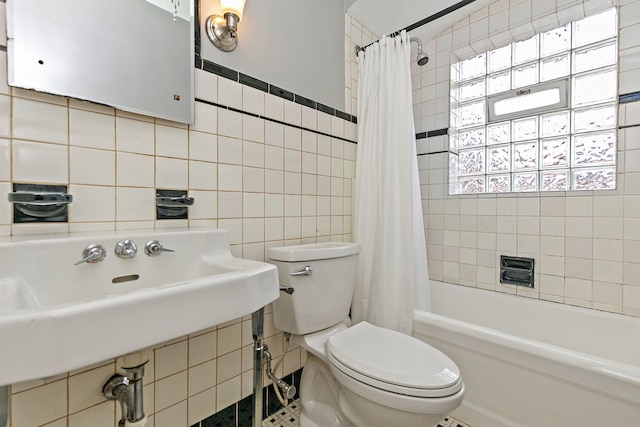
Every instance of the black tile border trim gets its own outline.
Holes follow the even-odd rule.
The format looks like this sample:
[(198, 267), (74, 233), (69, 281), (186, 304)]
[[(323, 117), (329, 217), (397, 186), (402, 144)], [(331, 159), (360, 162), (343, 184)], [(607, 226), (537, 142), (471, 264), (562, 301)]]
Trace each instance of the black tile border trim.
[(266, 116), (253, 113), (232, 107), (227, 106), (214, 102), (198, 98), (195, 98), (195, 101), (231, 111), (261, 119), (286, 126), (287, 126), (306, 131), (331, 138), (355, 144), (357, 144), (357, 141), (352, 140), (342, 137), (331, 135), (331, 134), (289, 123)]
[(427, 133), (427, 137), (434, 137), (438, 136), (447, 135), (448, 133), (449, 128), (445, 128), (436, 130), (428, 131)]
[(619, 104), (623, 104), (640, 101), (640, 91), (639, 91), (631, 93), (625, 94), (623, 94), (618, 96)]
[(417, 133), (415, 137), (417, 139), (415, 140), (440, 136), (445, 135), (449, 134), (448, 133), (449, 128), (441, 128), (443, 129), (432, 130), (430, 131)]
[(619, 130), (623, 130), (629, 128), (631, 128), (640, 127), (640, 124), (634, 124), (632, 125), (623, 125), (618, 127)]
[(357, 124), (357, 120), (356, 116), (340, 111), (276, 86), (205, 59), (201, 55), (201, 49), (202, 37), (200, 27), (200, 0), (195, 0), (194, 6), (195, 48), (195, 68), (203, 70), (226, 78), (239, 83), (285, 99), (299, 104), (331, 115), (352, 123)]
[(282, 88), (215, 63), (205, 59), (200, 58), (200, 61), (196, 61), (196, 66), (201, 63), (201, 69), (250, 87), (279, 97), (299, 104), (304, 106), (342, 119), (352, 123), (357, 123), (357, 117), (312, 100)]
[(447, 150), (441, 150), (443, 151), (431, 152), (417, 154), (418, 158), (420, 156), (430, 155), (432, 155), (448, 153), (450, 152)]
[(268, 83), (258, 79), (249, 76), (239, 72), (239, 83), (243, 84), (262, 91), (267, 93), (269, 87)]

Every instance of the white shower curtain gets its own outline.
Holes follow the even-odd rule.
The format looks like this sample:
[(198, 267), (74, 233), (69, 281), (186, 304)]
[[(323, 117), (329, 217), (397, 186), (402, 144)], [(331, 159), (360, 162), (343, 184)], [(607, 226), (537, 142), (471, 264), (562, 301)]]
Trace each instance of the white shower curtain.
[(358, 113), (358, 134), (354, 213), (354, 240), (361, 245), (356, 288), (352, 308), (352, 317), (355, 323), (365, 320), (373, 324), (408, 334), (412, 332), (414, 308), (430, 309), (426, 251), (415, 141), (415, 130), (413, 118), (409, 38), (404, 30), (401, 35), (393, 38), (384, 37), (359, 54)]

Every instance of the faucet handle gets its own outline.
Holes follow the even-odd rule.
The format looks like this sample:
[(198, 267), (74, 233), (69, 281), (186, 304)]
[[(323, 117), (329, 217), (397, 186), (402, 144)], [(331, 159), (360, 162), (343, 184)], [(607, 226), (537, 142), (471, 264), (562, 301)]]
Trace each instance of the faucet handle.
[(137, 251), (137, 247), (134, 241), (129, 239), (125, 239), (120, 241), (117, 243), (114, 251), (117, 257), (124, 259), (128, 259), (132, 258), (136, 255)]
[(130, 380), (125, 376), (114, 374), (105, 384), (102, 391), (107, 400), (115, 400), (120, 403), (121, 411), (121, 418), (118, 424), (118, 427), (122, 427), (126, 426), (127, 419), (129, 411), (128, 409), (129, 399), (129, 388)]
[(145, 254), (149, 256), (154, 257), (160, 255), (161, 252), (175, 252), (175, 250), (164, 248), (160, 242), (156, 240), (151, 240), (146, 243), (145, 248)]
[(85, 247), (82, 254), (83, 258), (75, 263), (76, 266), (86, 262), (89, 263), (96, 263), (102, 261), (106, 255), (106, 251), (105, 247), (99, 244), (91, 244)]

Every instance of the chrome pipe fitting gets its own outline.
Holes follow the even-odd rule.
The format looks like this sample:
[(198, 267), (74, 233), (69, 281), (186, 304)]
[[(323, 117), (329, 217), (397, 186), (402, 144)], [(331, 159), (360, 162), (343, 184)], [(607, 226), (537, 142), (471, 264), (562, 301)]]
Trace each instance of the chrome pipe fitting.
[(117, 374), (112, 376), (103, 387), (103, 394), (107, 400), (114, 400), (120, 403), (121, 411), (121, 418), (118, 423), (118, 427), (124, 427), (127, 422), (136, 422), (141, 420), (145, 417), (143, 403), (143, 384), (142, 380), (144, 373), (144, 364), (131, 368), (123, 368), (126, 375), (121, 375)]
[(262, 373), (263, 365), (262, 361), (265, 347), (263, 343), (264, 331), (264, 307), (252, 313), (252, 332), (254, 343), (253, 349), (254, 353), (253, 360), (253, 370), (254, 374), (253, 381), (253, 420), (252, 427), (262, 427), (263, 409), (263, 387), (262, 383), (263, 379)]
[(272, 361), (272, 357), (266, 345), (263, 345), (264, 348), (263, 353), (266, 360), (266, 371), (267, 377), (273, 381), (277, 386), (280, 390), (286, 399), (291, 399), (295, 396), (296, 392), (296, 386), (288, 384), (284, 381), (275, 376), (275, 375), (272, 371), (271, 363)]

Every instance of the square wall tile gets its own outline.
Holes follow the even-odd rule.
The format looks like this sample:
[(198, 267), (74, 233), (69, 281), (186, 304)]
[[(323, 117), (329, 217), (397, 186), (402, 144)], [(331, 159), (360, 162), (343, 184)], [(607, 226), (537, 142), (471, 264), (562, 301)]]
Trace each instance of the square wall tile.
[(237, 82), (222, 77), (218, 82), (218, 102), (224, 106), (231, 107), (238, 109), (242, 109), (243, 105), (243, 85)]
[(188, 393), (188, 375), (187, 371), (183, 371), (176, 374), (156, 381), (155, 384), (155, 410), (160, 411), (187, 399)]
[(120, 187), (116, 189), (117, 206), (116, 211), (116, 221), (144, 221), (155, 220), (155, 188), (134, 188)]
[(217, 331), (213, 331), (191, 337), (189, 339), (188, 346), (189, 344), (188, 362), (190, 367), (215, 359), (217, 356)]
[(264, 179), (265, 175), (265, 170), (261, 168), (243, 167), (243, 191), (248, 192), (255, 192), (264, 193), (265, 185)]
[(265, 139), (265, 121), (262, 119), (248, 115), (243, 115), (242, 118), (242, 130), (243, 134), (242, 135), (243, 139), (251, 141), (263, 143)]
[(265, 240), (264, 219), (262, 218), (244, 218), (243, 221), (243, 243), (256, 243), (261, 242)]
[(154, 127), (153, 123), (121, 117), (116, 117), (116, 141), (117, 151), (151, 155), (155, 154), (155, 142)]
[(231, 352), (241, 348), (241, 323), (235, 323), (235, 324), (225, 327), (218, 329), (217, 351), (217, 355), (220, 356)]
[(115, 150), (115, 116), (77, 109), (71, 108), (69, 111), (69, 143), (75, 146), (79, 146), (109, 150)]
[(301, 120), (302, 118), (302, 127), (313, 130), (317, 130), (317, 125), (318, 127), (317, 120), (318, 114), (317, 110), (312, 109), (307, 107), (302, 107), (301, 113), (302, 113)]
[(243, 212), (243, 196), (241, 192), (218, 192), (218, 218), (242, 218)]
[[(113, 402), (106, 402), (106, 401), (97, 405), (72, 414), (69, 416), (68, 427), (83, 427), (91, 425), (93, 427), (113, 427), (115, 418), (115, 407)], [(54, 427), (48, 424), (47, 423), (47, 427)], [(63, 426), (67, 426), (66, 421)], [(103, 401), (105, 399), (101, 396)]]
[(104, 185), (111, 186), (115, 185), (116, 156), (114, 151), (110, 151), (77, 147), (70, 147), (70, 182), (74, 184), (83, 184)]
[(265, 114), (266, 116), (280, 121), (284, 121), (284, 107), (285, 99), (269, 94), (265, 94)]
[(243, 193), (243, 216), (246, 218), (263, 218), (265, 215), (265, 195), (262, 193)]
[(113, 363), (108, 364), (70, 377), (68, 385), (69, 389), (69, 413), (74, 413), (98, 404), (102, 403), (105, 399), (101, 391), (100, 387), (96, 387), (97, 384), (102, 384), (115, 373), (115, 367)]
[[(7, 197), (4, 197), (0, 199), (0, 228), (2, 228), (1, 226), (5, 226), (11, 224), (12, 220), (13, 210), (13, 204), (8, 202)], [(13, 191), (11, 183), (5, 182), (0, 182), (0, 194), (8, 194)], [(4, 232), (2, 235), (6, 235)]]
[(36, 142), (13, 140), (13, 181), (27, 183), (50, 183), (63, 184), (67, 183), (69, 178), (68, 155), (68, 146)]
[(223, 191), (242, 191), (242, 181), (243, 171), (241, 166), (218, 164), (218, 190)]
[(218, 76), (212, 73), (202, 70), (196, 69), (194, 79), (195, 93), (195, 97), (212, 102), (217, 102), (218, 82)]
[(269, 121), (265, 121), (265, 144), (281, 147), (285, 146), (284, 145), (284, 125), (276, 123)]
[(15, 97), (13, 99), (12, 134), (13, 138), (61, 144), (68, 144), (68, 110), (66, 106), (62, 106)]
[(185, 400), (164, 410), (155, 413), (154, 418), (154, 427), (171, 427), (187, 425), (187, 401)]
[(270, 193), (282, 194), (284, 191), (284, 172), (280, 170), (265, 170), (265, 192)]
[(74, 196), (74, 200), (69, 209), (69, 221), (74, 223), (77, 222), (111, 222), (116, 220), (116, 191), (115, 187), (73, 185), (69, 185), (69, 192)]
[(165, 157), (188, 158), (189, 154), (189, 134), (187, 129), (178, 128), (169, 126), (156, 125), (155, 129), (156, 147), (156, 155)]
[[(67, 379), (57, 381), (23, 392), (12, 395), (10, 399), (11, 409), (11, 425), (17, 427), (36, 427), (53, 421), (66, 415), (67, 413)], [(37, 407), (39, 410), (32, 410)]]
[(160, 157), (156, 157), (155, 174), (155, 187), (165, 189), (180, 189), (184, 190), (188, 188), (189, 170), (189, 162), (184, 159), (179, 159)]
[(219, 120), (218, 133), (220, 135), (227, 136), (235, 138), (242, 138), (242, 124), (243, 114), (234, 111), (223, 109), (219, 109), (218, 114), (218, 122)]
[(239, 165), (243, 164), (243, 141), (240, 139), (221, 136), (218, 139), (218, 162), (222, 163)]
[(173, 375), (188, 368), (188, 343), (186, 339), (177, 343), (158, 348), (155, 351), (155, 375), (156, 381), (163, 378)]
[(11, 181), (11, 143), (9, 139), (0, 139), (0, 181)]
[(244, 141), (243, 146), (243, 166), (259, 167), (260, 168), (265, 167), (265, 146), (264, 144), (247, 141)]
[(214, 220), (218, 217), (217, 202), (217, 191), (206, 191), (190, 190), (189, 195), (195, 199), (196, 203), (189, 208), (189, 216), (191, 220), (203, 220), (205, 219)]
[(284, 114), (285, 112), (284, 121), (287, 123), (292, 124), (297, 126), (301, 126), (301, 122), (302, 106), (291, 101), (285, 101), (284, 106)]
[(217, 391), (216, 404), (217, 408), (225, 408), (237, 402), (241, 399), (241, 376), (236, 376), (228, 381), (221, 383), (217, 384)]
[[(7, 66), (7, 52), (1, 52), (0, 55), (0, 93), (8, 95), (12, 94), (11, 93), (11, 88), (8, 84), (7, 71), (8, 67)], [(0, 16), (5, 16), (4, 12)]]
[(189, 158), (192, 160), (197, 160), (215, 162), (217, 161), (218, 140), (216, 135), (201, 132), (191, 131), (189, 133)]
[(222, 382), (226, 381), (241, 374), (241, 350), (239, 349), (235, 351), (222, 356), (217, 359), (217, 381)]
[(197, 190), (217, 190), (217, 164), (215, 163), (194, 161), (189, 161), (189, 188)]
[(189, 397), (188, 404), (188, 425), (199, 425), (198, 422), (207, 418), (216, 413), (216, 388), (214, 387), (203, 392)]
[(155, 183), (155, 172), (154, 157), (146, 155), (134, 154), (123, 152), (117, 152), (117, 166), (116, 181), (118, 186), (143, 187), (154, 187)]
[(195, 106), (195, 117), (194, 124), (190, 125), (190, 130), (214, 134), (217, 133), (218, 125), (218, 108), (214, 106), (196, 101)]
[(265, 111), (265, 94), (266, 93), (246, 85), (242, 87), (243, 93), (242, 95), (243, 99), (243, 110), (255, 114), (260, 115), (264, 115)]

